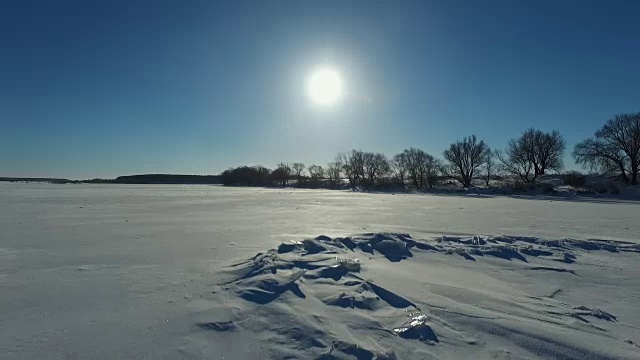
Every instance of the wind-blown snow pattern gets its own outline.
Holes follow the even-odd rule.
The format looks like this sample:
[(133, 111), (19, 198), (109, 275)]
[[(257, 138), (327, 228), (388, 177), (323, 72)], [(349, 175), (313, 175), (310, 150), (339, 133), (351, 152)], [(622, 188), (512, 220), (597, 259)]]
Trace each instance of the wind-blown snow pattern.
[[(606, 310), (583, 304), (564, 301), (557, 298), (563, 288), (554, 289), (547, 295), (534, 296), (509, 288), (509, 279), (490, 279), (499, 283), (488, 286), (469, 285), (469, 279), (465, 279), (473, 267), (455, 269), (455, 262), (482, 261), (493, 271), (505, 266), (513, 275), (511, 281), (519, 281), (535, 271), (568, 282), (582, 275), (578, 265), (584, 251), (639, 253), (640, 245), (613, 241), (548, 240), (512, 237), (465, 237), (445, 236), (433, 239), (417, 240), (406, 234), (371, 233), (357, 236), (332, 238), (324, 236), (281, 244), (278, 248), (259, 253), (250, 259), (230, 267), (227, 271), (230, 278), (215, 291), (223, 296), (242, 299), (229, 306), (230, 317), (223, 322), (198, 324), (205, 329), (220, 332), (251, 332), (269, 356), (274, 358), (357, 359), (400, 359), (442, 357), (480, 358), (485, 357), (532, 357), (566, 359), (638, 358), (640, 347), (623, 335), (634, 328)], [(438, 278), (441, 267), (429, 264), (431, 258), (441, 262), (445, 256), (451, 257), (450, 275), (460, 282)], [(497, 285), (502, 291), (494, 291)]]
[(352, 359), (640, 359), (640, 253), (639, 202), (629, 199), (550, 196), (513, 196), (478, 194), (382, 194), (319, 190), (238, 188), (172, 185), (67, 185), (0, 183), (0, 359)]

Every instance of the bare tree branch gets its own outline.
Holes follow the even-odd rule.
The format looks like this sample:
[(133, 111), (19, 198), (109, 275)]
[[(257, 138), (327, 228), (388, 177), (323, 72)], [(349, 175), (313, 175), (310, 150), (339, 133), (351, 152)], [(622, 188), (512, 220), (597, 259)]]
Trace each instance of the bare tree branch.
[(640, 112), (636, 113), (615, 115), (613, 119), (608, 120), (602, 128), (595, 132), (595, 136), (579, 143), (574, 147), (573, 156), (579, 164), (608, 173), (617, 172), (626, 181), (634, 185), (638, 184), (638, 175), (640, 168)]
[(483, 165), (486, 160), (486, 154), (491, 150), (482, 139), (478, 142), (474, 134), (450, 145), (450, 148), (443, 152), (444, 157), (449, 163), (448, 172), (450, 176), (458, 181), (465, 187), (469, 187), (477, 169)]

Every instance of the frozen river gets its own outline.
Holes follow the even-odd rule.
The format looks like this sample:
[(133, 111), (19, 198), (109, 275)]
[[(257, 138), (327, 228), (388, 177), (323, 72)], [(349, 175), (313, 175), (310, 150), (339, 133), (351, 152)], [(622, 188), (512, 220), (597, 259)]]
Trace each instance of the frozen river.
[(367, 194), (341, 191), (245, 188), (226, 188), (219, 186), (145, 185), (69, 185), (0, 183), (0, 358), (170, 358), (191, 356), (194, 344), (184, 340), (193, 330), (193, 312), (205, 303), (194, 300), (214, 285), (218, 269), (237, 259), (245, 259), (283, 242), (325, 235), (332, 237), (358, 233), (380, 232), (405, 233), (418, 237), (449, 235), (504, 235), (559, 239), (563, 238), (617, 240), (640, 243), (640, 207), (639, 203), (605, 199), (534, 197), (525, 198), (453, 195)]

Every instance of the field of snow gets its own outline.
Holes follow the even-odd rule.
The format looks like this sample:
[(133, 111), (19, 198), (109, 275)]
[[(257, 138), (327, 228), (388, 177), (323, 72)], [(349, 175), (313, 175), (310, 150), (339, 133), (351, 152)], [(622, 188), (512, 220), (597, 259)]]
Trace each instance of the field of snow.
[(571, 197), (493, 197), (489, 195), (447, 195), (369, 194), (322, 190), (292, 190), (169, 185), (65, 185), (0, 183), (0, 359), (264, 359), (384, 359), (475, 358), (640, 359), (640, 202), (620, 200)]

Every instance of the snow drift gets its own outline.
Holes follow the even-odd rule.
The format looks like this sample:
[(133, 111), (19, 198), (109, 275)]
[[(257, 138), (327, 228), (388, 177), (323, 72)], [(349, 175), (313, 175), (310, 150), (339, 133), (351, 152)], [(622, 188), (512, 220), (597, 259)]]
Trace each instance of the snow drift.
[[(333, 238), (322, 236), (297, 242), (287, 242), (226, 269), (226, 279), (215, 292), (214, 297), (225, 303), (228, 319), (210, 322), (204, 321), (197, 324), (203, 331), (234, 333), (249, 332), (271, 358), (361, 359), (431, 358), (538, 357), (564, 359), (638, 358), (640, 350), (626, 335), (635, 328), (605, 309), (560, 300), (563, 288), (555, 288), (547, 294), (534, 296), (518, 290), (509, 283), (531, 281), (531, 273), (537, 273), (544, 278), (557, 277), (569, 282), (581, 276), (582, 254), (586, 252), (639, 253), (640, 245), (613, 241), (549, 240), (518, 237), (463, 237), (445, 236), (433, 239), (417, 240), (406, 234), (371, 233), (357, 236)], [(475, 267), (443, 267), (443, 257), (449, 257), (449, 262), (476, 263)], [(473, 272), (488, 272), (484, 285)]]

